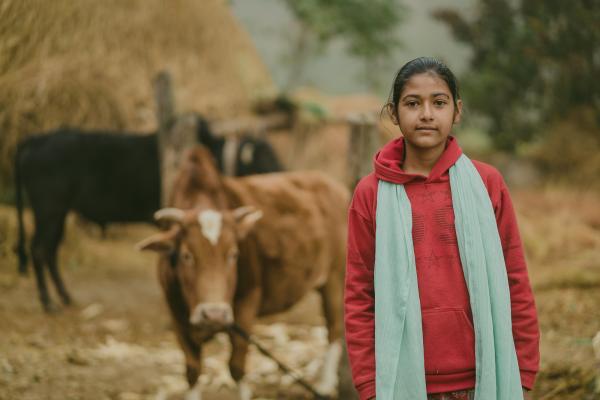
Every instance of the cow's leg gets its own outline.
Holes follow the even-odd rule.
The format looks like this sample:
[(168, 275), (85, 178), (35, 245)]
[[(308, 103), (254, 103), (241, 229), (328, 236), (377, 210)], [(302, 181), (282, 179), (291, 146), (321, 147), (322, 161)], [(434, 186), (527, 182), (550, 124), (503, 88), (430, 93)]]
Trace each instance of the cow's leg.
[(53, 225), (53, 229), (50, 233), (50, 237), (53, 242), (48, 243), (48, 247), (46, 255), (47, 259), (49, 272), (55, 287), (64, 305), (70, 305), (72, 302), (71, 298), (63, 282), (59, 269), (57, 261), (57, 253), (58, 247), (63, 238), (64, 228), (64, 223), (66, 215), (58, 216)]
[(185, 357), (186, 379), (190, 388), (184, 396), (185, 400), (201, 400), (202, 394), (202, 386), (199, 379), (198, 379), (201, 372), (201, 346), (188, 334), (189, 328), (184, 327), (183, 328), (179, 322), (174, 321), (176, 337)]
[[(240, 400), (250, 400), (252, 396), (252, 392), (250, 386), (244, 379), (246, 358), (248, 349), (248, 344), (246, 340), (234, 333), (229, 333), (232, 346), (232, 351), (229, 366), (232, 377), (236, 381)], [(234, 307), (234, 314), (237, 325), (245, 331), (249, 333), (256, 318), (260, 304), (261, 293), (260, 289), (252, 289), (249, 294), (240, 299), (236, 300)]]
[(31, 251), (39, 297), (42, 306), (46, 312), (55, 311), (49, 296), (45, 278), (45, 273), (44, 269), (46, 260), (45, 250), (38, 230), (35, 232), (31, 246)]
[(71, 304), (71, 297), (67, 291), (64, 284), (58, 268), (58, 264), (56, 254), (63, 237), (66, 213), (54, 215), (52, 218), (47, 218), (48, 223), (46, 226), (46, 230), (44, 233), (44, 257), (50, 273), (50, 277), (64, 305), (68, 305)]
[(177, 339), (184, 354), (186, 369), (186, 377), (189, 387), (192, 388), (196, 385), (199, 376), (201, 372), (201, 347), (186, 333), (185, 329), (178, 327), (176, 322), (175, 332)]
[[(45, 268), (48, 267), (52, 278), (56, 285), (55, 275), (56, 267), (56, 251), (62, 239), (63, 230), (67, 209), (61, 207), (60, 209), (52, 208), (56, 205), (52, 202), (44, 203), (38, 203), (32, 202), (36, 226), (34, 236), (31, 245), (31, 250), (39, 293), (41, 303), (46, 312), (55, 311), (55, 308), (52, 303), (49, 296), (45, 276)], [(31, 195), (35, 199), (43, 199), (43, 196)], [(61, 281), (62, 288), (65, 288)], [(55, 271), (51, 270), (55, 267)], [(59, 289), (59, 294), (62, 296)]]
[(64, 305), (70, 305), (72, 302), (71, 297), (66, 289), (59, 271), (57, 263), (57, 248), (53, 248), (48, 256), (48, 264), (50, 275), (54, 283), (56, 289), (61, 298)]
[(333, 395), (337, 392), (338, 380), (338, 368), (342, 356), (343, 344), (343, 277), (333, 272), (324, 286), (320, 288), (320, 293), (322, 298), (323, 312), (325, 317), (328, 330), (328, 340), (329, 344), (325, 356), (323, 364), (320, 371), (320, 377), (315, 389), (324, 395)]

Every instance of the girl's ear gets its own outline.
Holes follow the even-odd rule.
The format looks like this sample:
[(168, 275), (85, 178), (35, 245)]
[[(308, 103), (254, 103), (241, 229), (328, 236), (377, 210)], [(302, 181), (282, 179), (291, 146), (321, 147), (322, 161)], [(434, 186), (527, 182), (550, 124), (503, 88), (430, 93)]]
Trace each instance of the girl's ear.
[(456, 109), (454, 115), (453, 123), (456, 124), (457, 124), (460, 122), (462, 114), (462, 107), (463, 105), (462, 100), (458, 99), (456, 103)]
[(386, 104), (386, 109), (390, 118), (394, 125), (399, 125), (395, 108), (393, 103), (391, 102)]

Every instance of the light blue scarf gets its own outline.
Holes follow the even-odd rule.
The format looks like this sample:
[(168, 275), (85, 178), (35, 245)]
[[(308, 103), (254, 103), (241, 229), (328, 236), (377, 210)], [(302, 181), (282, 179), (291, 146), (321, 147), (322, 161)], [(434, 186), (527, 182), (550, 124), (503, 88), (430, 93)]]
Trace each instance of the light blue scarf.
[[(519, 370), (512, 333), (510, 298), (507, 274), (499, 235), (491, 202), (481, 177), (468, 157), (462, 155), (450, 169), (450, 180), (457, 238), (462, 266), (470, 297), (475, 333), (476, 375), (475, 400), (523, 400)], [(427, 400), (421, 313), (412, 236), (412, 220), (411, 205), (403, 186), (379, 180), (377, 199), (375, 270), (374, 274), (375, 302), (376, 395), (378, 400)]]

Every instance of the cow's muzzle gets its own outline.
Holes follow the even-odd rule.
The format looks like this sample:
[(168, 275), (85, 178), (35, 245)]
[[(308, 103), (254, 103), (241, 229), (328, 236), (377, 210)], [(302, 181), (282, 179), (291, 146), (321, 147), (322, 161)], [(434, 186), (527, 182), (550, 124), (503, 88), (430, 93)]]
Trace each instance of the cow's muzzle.
[(230, 325), (233, 323), (233, 312), (231, 306), (226, 303), (199, 303), (194, 309), (190, 317), (190, 323), (194, 326), (200, 327), (201, 326), (218, 326), (222, 327)]

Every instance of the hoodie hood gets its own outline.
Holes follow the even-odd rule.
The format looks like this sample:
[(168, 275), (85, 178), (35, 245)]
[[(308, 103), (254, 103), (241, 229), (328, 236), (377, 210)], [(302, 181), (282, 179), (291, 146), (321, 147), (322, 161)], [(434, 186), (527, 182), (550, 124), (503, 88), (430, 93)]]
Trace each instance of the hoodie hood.
[[(402, 168), (404, 153), (404, 138), (400, 137), (386, 144), (374, 157), (374, 164), (375, 176), (379, 179), (396, 184), (405, 184), (414, 180), (424, 180), (423, 175), (406, 173)], [(432, 182), (440, 180), (445, 174), (446, 176), (449, 169), (458, 159), (461, 155), (462, 151), (454, 137), (449, 136), (446, 144), (446, 148), (426, 179), (426, 182)]]

